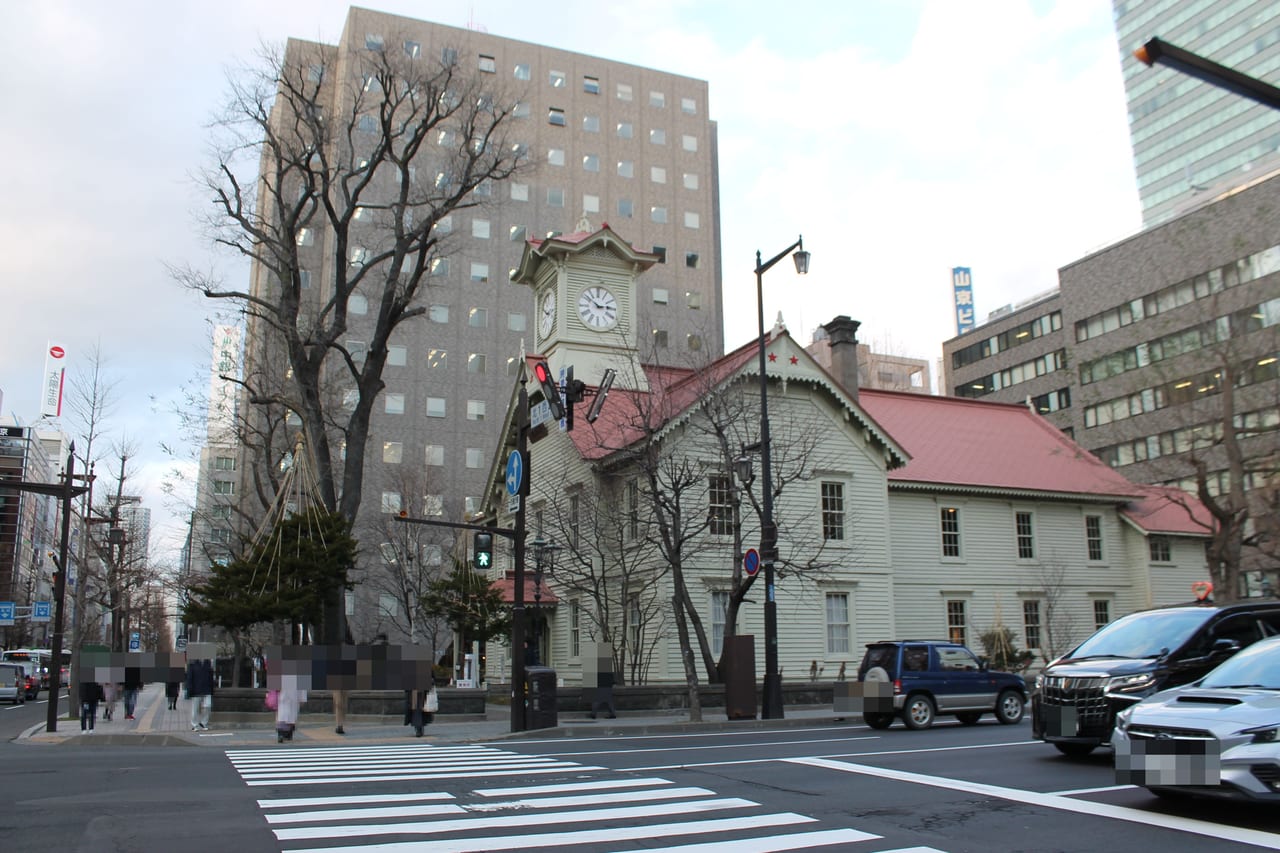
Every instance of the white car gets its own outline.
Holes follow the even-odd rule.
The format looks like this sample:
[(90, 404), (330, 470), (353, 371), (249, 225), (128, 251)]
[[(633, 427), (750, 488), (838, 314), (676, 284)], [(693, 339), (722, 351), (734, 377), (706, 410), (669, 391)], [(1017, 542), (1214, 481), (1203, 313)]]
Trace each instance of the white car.
[(1280, 636), (1256, 642), (1217, 667), (1197, 683), (1159, 693), (1120, 713), (1112, 738), (1118, 783), (1137, 784), (1161, 796), (1198, 795), (1249, 801), (1280, 801)]

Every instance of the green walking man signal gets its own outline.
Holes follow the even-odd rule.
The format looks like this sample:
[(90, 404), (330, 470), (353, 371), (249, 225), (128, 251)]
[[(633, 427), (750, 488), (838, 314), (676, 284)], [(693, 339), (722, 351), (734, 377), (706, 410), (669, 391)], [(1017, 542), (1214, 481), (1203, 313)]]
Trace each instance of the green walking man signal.
[(476, 532), (474, 536), (473, 551), (473, 567), (478, 570), (487, 570), (492, 566), (493, 534), (484, 532)]

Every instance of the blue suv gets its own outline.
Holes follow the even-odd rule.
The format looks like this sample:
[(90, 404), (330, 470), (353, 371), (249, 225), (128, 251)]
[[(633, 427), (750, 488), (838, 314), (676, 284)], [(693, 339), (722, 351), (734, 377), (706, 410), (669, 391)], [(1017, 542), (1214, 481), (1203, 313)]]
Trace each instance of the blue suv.
[(1028, 697), (1026, 683), (1020, 675), (991, 670), (963, 644), (926, 640), (902, 640), (869, 643), (857, 675), (862, 688), (864, 721), (873, 728), (886, 730), (897, 716), (911, 729), (929, 729), (938, 714), (955, 716), (962, 724), (973, 725), (985, 714), (991, 712), (1002, 725), (1021, 722)]

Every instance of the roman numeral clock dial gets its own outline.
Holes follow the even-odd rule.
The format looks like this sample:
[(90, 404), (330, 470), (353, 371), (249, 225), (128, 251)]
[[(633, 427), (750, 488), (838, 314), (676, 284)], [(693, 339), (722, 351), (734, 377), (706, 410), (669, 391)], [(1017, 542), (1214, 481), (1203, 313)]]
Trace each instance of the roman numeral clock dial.
[(606, 288), (600, 285), (587, 287), (581, 294), (577, 303), (580, 319), (587, 328), (600, 332), (612, 329), (618, 323), (618, 304), (614, 295)]

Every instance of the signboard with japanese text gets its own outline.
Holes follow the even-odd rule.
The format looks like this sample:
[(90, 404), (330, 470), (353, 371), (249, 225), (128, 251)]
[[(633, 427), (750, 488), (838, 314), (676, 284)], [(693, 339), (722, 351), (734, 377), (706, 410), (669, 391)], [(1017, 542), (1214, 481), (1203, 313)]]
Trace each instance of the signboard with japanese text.
[(975, 327), (971, 269), (964, 267), (956, 267), (951, 270), (954, 298), (957, 334), (964, 334), (970, 331)]

